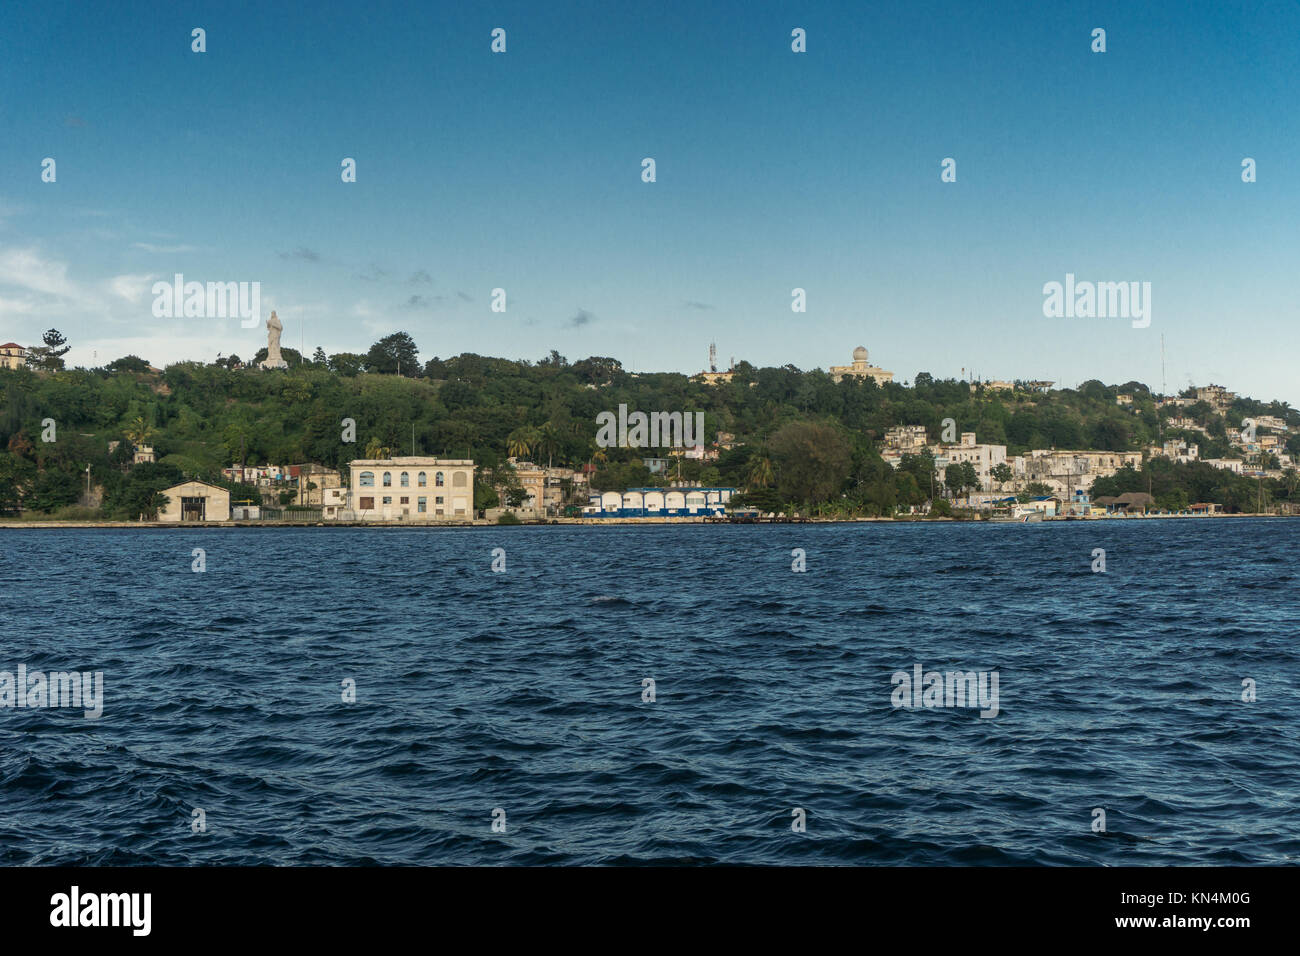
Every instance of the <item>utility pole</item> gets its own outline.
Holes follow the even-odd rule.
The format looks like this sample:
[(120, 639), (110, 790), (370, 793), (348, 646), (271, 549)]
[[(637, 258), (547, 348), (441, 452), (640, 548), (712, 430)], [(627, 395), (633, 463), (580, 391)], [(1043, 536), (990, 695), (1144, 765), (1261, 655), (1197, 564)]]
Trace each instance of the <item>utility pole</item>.
[(1162, 332), (1161, 337), (1161, 349), (1162, 371), (1162, 385), (1161, 392), (1162, 398), (1166, 396), (1167, 392), (1166, 379), (1165, 346), (1164, 334)]
[[(1161, 363), (1162, 367), (1161, 390), (1161, 400), (1163, 401), (1166, 397), (1166, 375), (1165, 352), (1164, 335), (1162, 332), (1161, 337)], [(1161, 416), (1159, 408), (1157, 408), (1157, 416), (1158, 438), (1163, 450), (1163, 416)]]
[(91, 500), (90, 495), (90, 485), (91, 465), (88, 463), (85, 470), (86, 476), (86, 506), (90, 507)]

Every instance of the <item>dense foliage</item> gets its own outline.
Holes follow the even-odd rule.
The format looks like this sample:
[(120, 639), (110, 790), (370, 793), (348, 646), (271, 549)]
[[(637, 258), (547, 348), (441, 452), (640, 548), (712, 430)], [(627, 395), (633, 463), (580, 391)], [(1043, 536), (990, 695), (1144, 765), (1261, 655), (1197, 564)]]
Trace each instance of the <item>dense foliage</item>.
[[(710, 387), (677, 373), (627, 373), (615, 358), (593, 356), (571, 363), (555, 352), (535, 363), (464, 354), (419, 365), (414, 341), (398, 332), (361, 353), (316, 354), (312, 361), (287, 348), (288, 371), (261, 371), (232, 357), (213, 364), (179, 363), (159, 371), (132, 355), (97, 369), (0, 370), (0, 509), (54, 512), (77, 504), (85, 493), (87, 464), (92, 485), (103, 488), (102, 516), (134, 518), (155, 511), (158, 491), (186, 476), (212, 480), (230, 463), (319, 463), (340, 468), (353, 458), (415, 453), (474, 459), (484, 477), (475, 502), (495, 503), (490, 483), (508, 484), (507, 456), (526, 457), (543, 464), (594, 467), (594, 489), (665, 484), (679, 477), (747, 489), (753, 501), (774, 507), (811, 506), (825, 513), (886, 514), (948, 492), (955, 499), (974, 482), (958, 468), (936, 475), (928, 455), (907, 459), (896, 472), (880, 458), (876, 443), (893, 424), (922, 424), (936, 437), (948, 416), (981, 442), (1007, 444), (1009, 456), (1044, 447), (1131, 450), (1153, 444), (1160, 432), (1157, 415), (1181, 415), (1205, 425), (1211, 434), (1163, 432), (1201, 444), (1203, 458), (1228, 455), (1225, 419), (1205, 405), (1158, 411), (1147, 387), (1134, 381), (1117, 387), (1090, 380), (1077, 390), (996, 392), (918, 373), (913, 386), (832, 379), (823, 371), (737, 365), (733, 382)], [(641, 460), (665, 451), (597, 447), (595, 418), (622, 405), (633, 411), (704, 411), (708, 440), (727, 432), (735, 441), (716, 462), (676, 461), (665, 475), (652, 475)], [(1098, 481), (1093, 494), (1151, 489), (1166, 501), (1217, 501), (1232, 510), (1253, 510), (1256, 502), (1297, 498), (1294, 476), (1260, 483), (1209, 467), (1156, 460), (1141, 470)], [(1300, 427), (1300, 416), (1283, 404), (1240, 399), (1227, 415), (1228, 423), (1249, 415), (1272, 414)], [(158, 464), (130, 466), (132, 447), (152, 444)], [(55, 441), (42, 441), (46, 418), (58, 427)], [(355, 422), (355, 443), (342, 440), (347, 418)], [(1131, 408), (1115, 405), (1120, 391), (1134, 396)], [(1300, 435), (1291, 435), (1287, 450), (1300, 455)]]

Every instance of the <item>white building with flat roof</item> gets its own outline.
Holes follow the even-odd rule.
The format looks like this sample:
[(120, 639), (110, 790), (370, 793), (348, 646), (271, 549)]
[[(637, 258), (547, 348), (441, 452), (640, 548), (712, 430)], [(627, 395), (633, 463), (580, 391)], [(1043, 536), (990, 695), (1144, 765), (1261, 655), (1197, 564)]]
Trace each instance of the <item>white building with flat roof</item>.
[(970, 462), (974, 468), (980, 484), (980, 490), (989, 491), (994, 489), (993, 469), (1007, 461), (1006, 445), (982, 444), (978, 443), (976, 433), (961, 433), (960, 443), (943, 443), (930, 445), (929, 449), (935, 460), (936, 467), (942, 475), (949, 464)]
[(1010, 462), (1017, 484), (1036, 482), (1046, 485), (1067, 501), (1076, 490), (1089, 491), (1097, 478), (1111, 476), (1124, 467), (1139, 468), (1142, 463), (1142, 453), (1093, 450), (1033, 449), (1028, 456), (1015, 456)]
[(405, 456), (386, 459), (356, 459), (349, 463), (350, 482), (347, 511), (336, 512), (334, 517), (346, 520), (430, 521), (469, 520), (473, 519), (474, 462), (470, 460), (451, 460), (420, 456)]

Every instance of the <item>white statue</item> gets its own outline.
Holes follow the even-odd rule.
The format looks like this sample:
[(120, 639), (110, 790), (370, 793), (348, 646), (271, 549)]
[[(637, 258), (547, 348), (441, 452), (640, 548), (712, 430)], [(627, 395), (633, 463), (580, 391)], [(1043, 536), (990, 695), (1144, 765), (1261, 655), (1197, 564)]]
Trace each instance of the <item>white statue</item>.
[(280, 340), (283, 327), (275, 312), (273, 310), (266, 324), (268, 331), (267, 358), (260, 363), (260, 367), (267, 369), (280, 369), (287, 368), (288, 364), (283, 360), (280, 350)]

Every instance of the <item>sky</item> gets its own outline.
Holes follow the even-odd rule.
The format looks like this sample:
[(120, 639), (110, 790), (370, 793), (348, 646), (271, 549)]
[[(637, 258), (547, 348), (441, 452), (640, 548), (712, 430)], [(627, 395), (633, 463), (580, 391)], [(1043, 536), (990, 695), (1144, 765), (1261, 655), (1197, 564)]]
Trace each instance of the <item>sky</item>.
[[(810, 368), (847, 364), (856, 345), (904, 382), (925, 370), (938, 377), (1162, 383), (1161, 337), (1168, 391), (1213, 382), (1254, 397), (1300, 403), (1294, 356), (1300, 240), (1300, 2), (956, 2), (202, 3), (7, 3), (0, 12), (0, 340), (34, 346), (51, 326), (67, 335), (70, 365), (96, 366), (130, 353), (156, 364), (256, 353), (266, 332), (222, 317), (154, 318), (154, 281), (260, 282), (262, 317), (277, 310), (287, 347), (359, 352), (394, 330), (412, 334), (424, 360), (468, 352), (512, 358), (615, 356), (631, 371), (702, 371), (713, 341), (720, 360)], [(1043, 286), (1070, 274), (1080, 281), (1151, 283), (1151, 324), (1140, 329), (1124, 318), (1046, 318)], [(356, 159), (356, 182), (341, 181), (343, 158)], [(492, 29), (506, 30), (506, 52), (492, 53)], [(793, 29), (806, 30), (806, 53), (791, 51)], [(792, 289), (806, 290), (806, 312), (792, 312)], [(193, 28), (205, 29), (206, 53), (192, 52)], [(941, 182), (943, 159), (955, 159), (956, 182)], [(506, 312), (491, 311), (494, 288), (505, 289)], [(1106, 30), (1106, 52), (1093, 53), (1093, 29)], [(642, 181), (643, 158), (655, 159), (656, 182)], [(1241, 181), (1245, 157), (1256, 161), (1256, 182)], [(42, 182), (44, 158), (55, 159), (56, 181)]]

